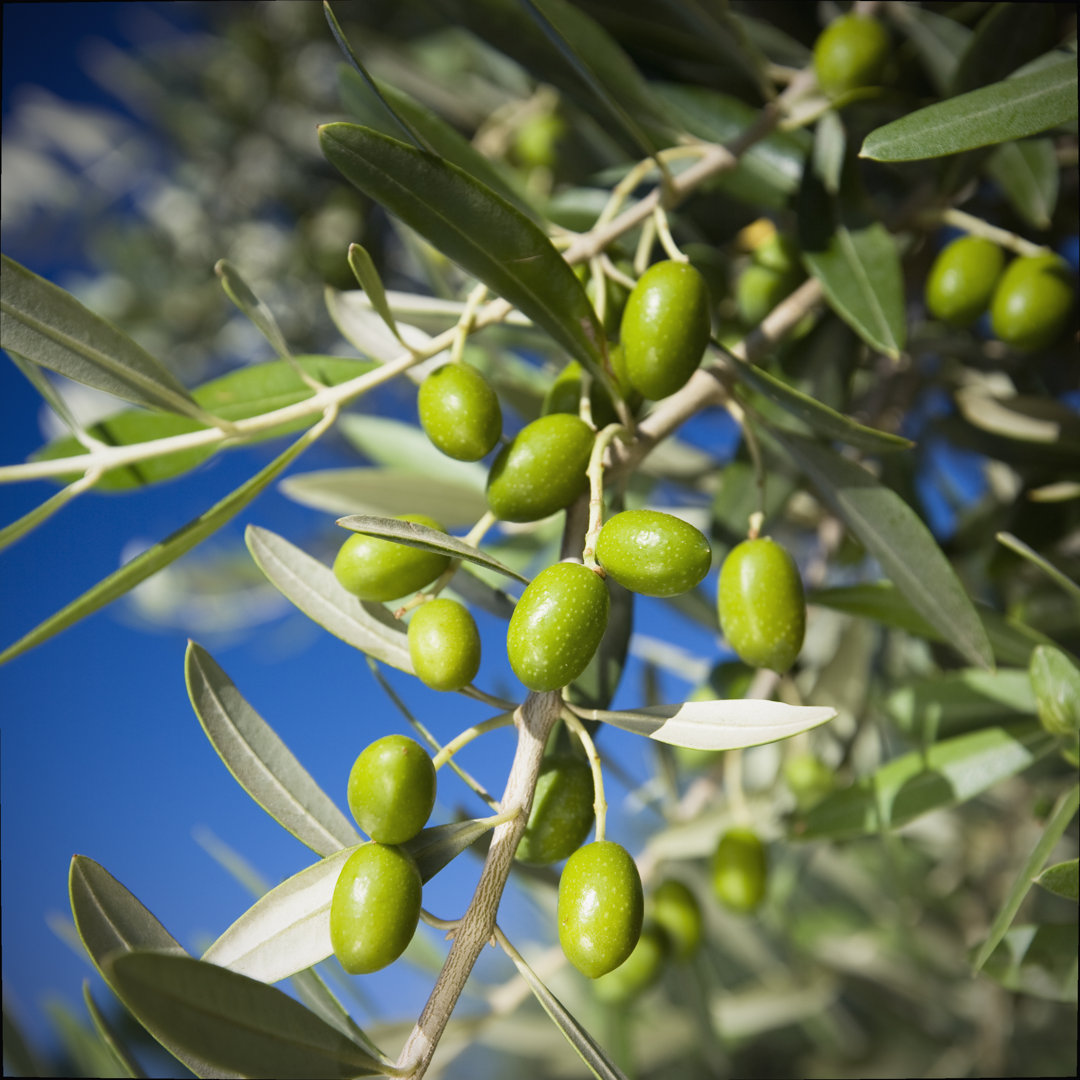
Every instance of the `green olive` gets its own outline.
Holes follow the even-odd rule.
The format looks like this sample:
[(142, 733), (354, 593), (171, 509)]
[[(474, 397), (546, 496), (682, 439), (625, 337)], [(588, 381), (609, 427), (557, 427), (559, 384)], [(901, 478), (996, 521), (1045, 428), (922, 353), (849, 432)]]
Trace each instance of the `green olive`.
[(703, 934), (703, 920), (700, 906), (694, 893), (680, 880), (668, 877), (658, 886), (653, 896), (652, 915), (654, 920), (665, 932), (671, 944), (674, 957), (681, 962), (687, 961), (699, 947)]
[[(450, 561), (449, 556), (385, 539), (358, 533), (349, 537), (342, 546), (334, 562), (333, 571), (342, 586), (362, 600), (387, 601), (408, 595), (430, 583), (446, 569)], [(401, 515), (398, 520), (417, 523), (442, 532), (442, 527), (429, 516), (421, 514)]]
[(767, 877), (767, 852), (759, 837), (749, 828), (732, 828), (722, 836), (712, 859), (711, 870), (713, 888), (718, 899), (731, 910), (742, 913), (749, 913), (758, 907), (765, 896)]
[(562, 688), (582, 673), (597, 649), (607, 623), (610, 604), (607, 588), (598, 574), (578, 563), (560, 562), (541, 571), (527, 587), (515, 607), (508, 627), (507, 652), (514, 672), (524, 685), (536, 692)]
[(329, 914), (330, 937), (334, 952), (344, 969), (351, 974), (365, 974), (386, 967), (399, 957), (411, 940), (417, 927), (421, 908), (422, 885), (420, 873), (412, 857), (402, 849), (377, 843), (366, 843), (357, 849), (344, 864), (334, 889)]
[(420, 424), (430, 440), (443, 453), (457, 460), (474, 461), (484, 457), (497, 444), (502, 428), (502, 416), (498, 397), (480, 372), (464, 362), (452, 362), (435, 369), (424, 378), (418, 393), (418, 405)]
[(804, 811), (815, 805), (835, 787), (835, 778), (833, 770), (814, 754), (805, 753), (790, 757), (784, 763), (782, 771), (785, 782), (795, 798), (797, 809)]
[(528, 822), (515, 856), (525, 864), (546, 865), (566, 858), (579, 848), (591, 829), (594, 817), (594, 792), (592, 771), (587, 761), (573, 753), (556, 753), (545, 758), (540, 770)]
[(475, 620), (463, 605), (451, 599), (439, 598), (425, 603), (414, 612), (408, 627), (408, 641), (410, 656), (416, 674), (428, 687), (443, 691), (458, 690), (470, 684), (478, 672), (481, 653), (481, 641)]
[[(552, 383), (545, 397), (542, 409), (544, 415), (558, 413), (578, 415), (581, 395), (582, 371), (580, 363), (572, 360), (565, 366)], [(617, 415), (609, 395), (596, 380), (590, 382), (589, 398), (593, 422), (596, 428), (600, 429), (617, 420)]]
[(805, 629), (805, 603), (803, 589), (797, 566), (785, 549), (768, 537), (743, 541), (729, 553), (721, 568), (718, 586), (718, 610), (721, 627), (729, 644), (744, 662), (753, 666), (770, 668), (780, 673), (786, 672), (795, 661), (802, 646)]
[(925, 298), (928, 310), (933, 317), (949, 324), (962, 327), (971, 325), (988, 307), (1004, 265), (1004, 256), (1000, 247), (985, 238), (973, 236), (963, 236), (947, 245), (939, 254), (935, 260), (926, 281)]
[(887, 30), (875, 19), (849, 13), (836, 19), (817, 37), (813, 51), (813, 62), (819, 85), (827, 93), (834, 95), (862, 87), (874, 85), (879, 82), (890, 52), (890, 40)]
[(798, 285), (799, 275), (793, 271), (782, 272), (767, 266), (755, 264), (746, 267), (736, 282), (736, 302), (740, 318), (745, 327), (755, 327)]
[(413, 838), (425, 826), (434, 805), (436, 794), (436, 773), (430, 756), (419, 743), (405, 735), (388, 735), (373, 742), (357, 758), (350, 772), (347, 793), (349, 806), (360, 828), (374, 840), (382, 844), (401, 844)]
[(566, 127), (564, 121), (555, 113), (548, 112), (530, 117), (519, 127), (514, 136), (513, 149), (517, 159), (522, 165), (533, 168), (541, 167), (550, 168), (554, 166), (557, 160), (557, 147), (565, 133)]
[(626, 849), (611, 840), (594, 842), (578, 849), (568, 860), (561, 874), (558, 892), (558, 922), (560, 943), (565, 955), (577, 969), (590, 978), (596, 978), (616, 968), (629, 957), (640, 936), (643, 918), (643, 891), (637, 867)]
[(700, 583), (711, 565), (711, 548), (707, 539), (698, 529), (673, 515), (651, 510), (628, 510), (615, 515), (607, 521), (601, 530), (596, 545), (596, 559), (607, 573), (627, 589), (647, 596), (671, 597), (688, 591)]
[(609, 1005), (623, 1005), (638, 996), (658, 979), (668, 952), (668, 941), (662, 929), (654, 925), (647, 924), (643, 927), (637, 943), (627, 959), (617, 967), (596, 979), (594, 989), (597, 999)]
[(991, 302), (991, 323), (994, 334), (1002, 341), (1022, 351), (1034, 351), (1052, 344), (1063, 329), (1074, 302), (1075, 282), (1067, 264), (1055, 254), (1016, 257), (1006, 268), (998, 283)]
[(627, 374), (630, 384), (645, 397), (657, 400), (675, 392), (687, 382), (701, 361), (711, 332), (710, 303), (707, 287), (701, 273), (688, 263), (670, 260), (655, 264), (645, 271), (631, 292), (622, 316), (620, 336), (624, 351)]
[(803, 273), (798, 243), (790, 234), (774, 231), (763, 240), (753, 251), (754, 262), (784, 275), (801, 277)]
[(501, 520), (515, 522), (534, 521), (550, 515), (566, 507), (585, 490), (587, 468), (595, 436), (593, 430), (576, 415), (556, 413), (540, 418), (527, 425), (497, 456), (488, 476), (487, 498), (490, 509)]

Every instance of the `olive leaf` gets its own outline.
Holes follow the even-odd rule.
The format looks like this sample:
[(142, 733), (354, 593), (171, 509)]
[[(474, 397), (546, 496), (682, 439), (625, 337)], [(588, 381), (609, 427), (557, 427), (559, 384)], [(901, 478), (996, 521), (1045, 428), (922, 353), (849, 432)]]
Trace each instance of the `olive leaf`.
[(214, 269), (221, 282), (223, 289), (236, 306), (252, 323), (270, 344), (279, 357), (291, 358), (291, 353), (274, 315), (266, 304), (260, 299), (235, 266), (225, 259), (221, 259), (215, 265)]
[(1060, 177), (1054, 141), (1049, 137), (1002, 143), (992, 154), (985, 165), (985, 172), (1001, 189), (1016, 212), (1033, 228), (1042, 230), (1050, 228), (1058, 197)]
[(982, 970), (984, 974), (996, 980), (1011, 992), (1075, 1004), (1077, 1000), (1078, 970), (1078, 928), (1075, 922), (1061, 923), (1016, 925), (1009, 929)]
[(1076, 902), (1080, 899), (1080, 860), (1075, 858), (1046, 868), (1035, 879), (1035, 883), (1054, 894)]
[(99, 1007), (91, 992), (89, 981), (83, 980), (83, 998), (97, 1034), (107, 1046), (126, 1075), (133, 1078), (141, 1078), (145, 1076), (119, 1034)]

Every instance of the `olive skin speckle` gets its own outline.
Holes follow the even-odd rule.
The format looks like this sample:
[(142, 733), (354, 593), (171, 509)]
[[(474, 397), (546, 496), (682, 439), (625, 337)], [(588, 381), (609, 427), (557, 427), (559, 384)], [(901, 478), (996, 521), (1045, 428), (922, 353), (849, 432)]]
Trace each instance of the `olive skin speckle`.
[(471, 683), (479, 669), (481, 654), (481, 639), (474, 619), (467, 609), (456, 601), (446, 598), (439, 598), (425, 603), (418, 608), (410, 620), (407, 634), (410, 656), (416, 675), (428, 686), (439, 691), (453, 691), (461, 689)]
[(451, 362), (429, 373), (421, 384), (418, 396), (419, 421), (429, 439), (443, 453), (457, 460), (475, 461), (485, 456), (497, 444), (502, 428), (502, 413), (497, 395), (480, 372), (464, 362)]
[(360, 828), (374, 840), (384, 844), (399, 844), (411, 839), (424, 827), (433, 808), (436, 795), (436, 773), (430, 756), (419, 743), (405, 735), (388, 735), (370, 744), (357, 758), (350, 772), (347, 791), (349, 806)]
[(708, 540), (698, 529), (674, 515), (648, 510), (630, 510), (615, 515), (605, 523), (599, 535), (596, 547), (597, 560), (607, 573), (626, 588), (644, 595), (659, 597), (670, 597), (689, 591), (703, 580), (711, 564), (711, 550)]

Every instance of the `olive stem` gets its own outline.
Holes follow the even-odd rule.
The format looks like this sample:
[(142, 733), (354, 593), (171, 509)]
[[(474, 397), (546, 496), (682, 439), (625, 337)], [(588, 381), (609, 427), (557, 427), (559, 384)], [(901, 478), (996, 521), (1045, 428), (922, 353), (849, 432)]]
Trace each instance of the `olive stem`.
[(656, 220), (654, 215), (650, 214), (643, 224), (633, 259), (634, 272), (640, 277), (648, 267), (652, 248), (655, 241), (656, 229)]
[(482, 283), (473, 288), (468, 295), (464, 309), (455, 328), (455, 335), (451, 351), (451, 362), (461, 362), (466, 340), (473, 327), (477, 312), (487, 293), (487, 286)]
[(548, 736), (560, 713), (562, 700), (558, 692), (531, 693), (514, 715), (519, 737), (517, 747), (502, 799), (502, 808), (516, 810), (515, 817), (496, 827), (476, 890), (462, 919), (447, 958), (421, 1015), (407, 1039), (399, 1056), (398, 1067), (419, 1080), (425, 1073), (462, 990), (481, 951), (492, 937), (498, 905), (512, 866), (513, 857), (526, 824)]
[(671, 260), (683, 263), (688, 263), (689, 259), (678, 247), (670, 230), (667, 213), (663, 207), (659, 205), (654, 209), (653, 218), (656, 233), (664, 250)]
[(488, 720), (464, 730), (447, 743), (442, 746), (432, 760), (436, 772), (451, 760), (454, 754), (476, 738), (490, 731), (508, 726), (513, 723), (513, 716), (510, 712)]
[(581, 743), (591, 768), (593, 780), (594, 792), (595, 840), (600, 841), (605, 839), (607, 802), (605, 797), (601, 762), (593, 740), (577, 715), (569, 707), (564, 707), (561, 714), (563, 721)]
[(1022, 256), (1030, 256), (1044, 254), (1052, 249), (1045, 246), (1036, 244), (1008, 230), (1001, 228), (957, 208), (950, 207), (943, 209), (932, 215), (927, 215), (924, 220), (935, 221), (962, 229), (967, 233), (985, 238)]
[(723, 778), (724, 786), (736, 820), (740, 825), (752, 826), (753, 820), (745, 795), (743, 786), (742, 751), (738, 749), (726, 751), (723, 758)]
[(598, 433), (594, 442), (587, 469), (590, 496), (589, 505), (589, 514), (582, 560), (585, 566), (595, 571), (599, 570), (595, 557), (595, 545), (602, 525), (603, 505), (604, 456), (613, 439), (628, 436), (627, 429), (618, 423), (613, 423)]

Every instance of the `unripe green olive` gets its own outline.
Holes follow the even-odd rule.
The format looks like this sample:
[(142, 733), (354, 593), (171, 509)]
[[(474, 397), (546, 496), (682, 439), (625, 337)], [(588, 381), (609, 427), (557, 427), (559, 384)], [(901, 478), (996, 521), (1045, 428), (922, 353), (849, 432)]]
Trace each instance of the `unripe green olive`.
[(1004, 265), (1004, 255), (1000, 247), (987, 239), (975, 236), (963, 236), (947, 245), (937, 256), (926, 281), (925, 297), (928, 310), (933, 317), (955, 326), (969, 326), (984, 312), (989, 305)]
[(827, 93), (836, 94), (879, 83), (890, 49), (890, 40), (887, 30), (875, 19), (859, 15), (849, 14), (836, 19), (818, 36), (813, 49), (813, 62), (819, 85)]
[(594, 791), (592, 771), (587, 761), (573, 753), (559, 753), (546, 756), (540, 770), (528, 822), (515, 856), (522, 862), (539, 865), (549, 864), (567, 858), (580, 847), (592, 826), (594, 817)]
[(418, 407), (420, 423), (431, 442), (443, 453), (457, 460), (475, 461), (485, 456), (497, 444), (502, 428), (502, 416), (498, 397), (480, 372), (464, 362), (451, 362), (431, 371), (422, 382), (418, 394)]
[(751, 912), (759, 906), (765, 895), (767, 879), (767, 852), (762, 842), (753, 830), (739, 827), (730, 829), (722, 836), (712, 859), (711, 870), (713, 888), (718, 899), (731, 910), (742, 913)]
[(700, 363), (710, 336), (710, 301), (706, 284), (700, 272), (688, 263), (669, 260), (655, 264), (645, 271), (631, 292), (622, 316), (620, 338), (624, 349), (627, 374), (630, 384), (645, 397), (657, 400), (675, 392), (686, 383)]
[(753, 251), (754, 262), (782, 274), (791, 276), (802, 275), (802, 268), (798, 243), (790, 234), (774, 231), (763, 240)]
[(797, 807), (801, 812), (815, 805), (835, 787), (835, 777), (832, 769), (814, 754), (806, 753), (793, 756), (785, 761), (782, 769), (784, 780), (795, 798)]
[(664, 930), (671, 945), (674, 958), (681, 962), (687, 961), (699, 947), (703, 933), (703, 920), (700, 906), (694, 893), (680, 879), (668, 878), (660, 884), (653, 895), (652, 918)]
[(514, 672), (524, 685), (536, 692), (561, 688), (581, 674), (597, 649), (607, 623), (610, 602), (606, 586), (598, 574), (578, 563), (560, 562), (541, 571), (526, 588), (514, 609), (508, 628), (507, 651)]
[[(544, 415), (559, 413), (578, 415), (581, 395), (582, 369), (579, 362), (571, 360), (556, 377), (545, 396), (542, 411)], [(589, 397), (593, 422), (598, 430), (617, 420), (617, 414), (610, 398), (604, 388), (595, 379), (590, 382)]]
[(335, 954), (346, 971), (353, 975), (378, 971), (397, 959), (409, 944), (417, 928), (421, 906), (422, 886), (420, 873), (412, 857), (404, 849), (372, 842), (363, 844), (346, 861), (337, 880), (331, 901), (329, 921), (331, 942)]
[(533, 168), (540, 167), (551, 168), (557, 161), (557, 147), (565, 132), (565, 122), (555, 113), (548, 112), (530, 117), (516, 131), (513, 144), (514, 154), (521, 164)]
[(410, 656), (416, 675), (428, 686), (437, 690), (447, 691), (458, 690), (471, 683), (479, 668), (481, 653), (481, 640), (475, 621), (470, 613), (463, 605), (452, 599), (440, 598), (425, 603), (415, 611), (409, 623), (407, 636)]
[(436, 794), (436, 773), (430, 756), (419, 743), (405, 735), (388, 735), (373, 742), (357, 758), (350, 772), (347, 793), (349, 806), (360, 828), (380, 844), (401, 844), (413, 838), (425, 826), (434, 805)]
[[(378, 537), (355, 533), (346, 540), (339, 551), (333, 566), (334, 573), (341, 585), (363, 601), (388, 601), (414, 592), (430, 583), (446, 569), (450, 561), (449, 556)], [(401, 515), (397, 520), (413, 522), (442, 531), (442, 527), (433, 519), (423, 514)]]
[(670, 597), (689, 591), (702, 581), (711, 565), (711, 548), (707, 539), (698, 529), (673, 515), (651, 510), (628, 510), (615, 515), (607, 521), (601, 530), (596, 545), (596, 559), (607, 573), (626, 588), (647, 596)]
[(558, 919), (560, 944), (569, 961), (587, 977), (596, 978), (616, 968), (629, 957), (640, 936), (643, 918), (643, 891), (637, 867), (626, 849), (611, 840), (594, 842), (578, 849), (568, 860), (561, 874), (558, 893)]
[(1006, 268), (999, 281), (991, 302), (991, 323), (994, 334), (1001, 340), (1022, 351), (1038, 350), (1051, 344), (1061, 333), (1073, 304), (1075, 283), (1066, 263), (1055, 254), (1016, 257)]
[(767, 266), (754, 263), (745, 268), (736, 282), (736, 302), (740, 318), (746, 327), (755, 327), (798, 285), (798, 275), (795, 271), (782, 272)]
[(576, 415), (555, 413), (540, 418), (527, 425), (497, 456), (488, 476), (486, 495), (490, 509), (501, 520), (515, 522), (535, 521), (565, 508), (585, 490), (587, 467), (595, 436), (593, 430)]
[(668, 951), (668, 941), (662, 929), (654, 925), (647, 924), (643, 927), (637, 943), (627, 959), (617, 967), (596, 979), (594, 989), (597, 999), (609, 1005), (619, 1005), (627, 1003), (639, 995), (656, 981), (662, 970)]
[(721, 568), (718, 586), (718, 610), (721, 627), (729, 644), (745, 663), (783, 673), (793, 664), (802, 646), (805, 629), (805, 603), (803, 589), (797, 566), (785, 549), (768, 537), (743, 541), (729, 553)]

